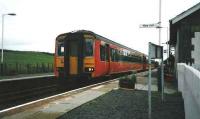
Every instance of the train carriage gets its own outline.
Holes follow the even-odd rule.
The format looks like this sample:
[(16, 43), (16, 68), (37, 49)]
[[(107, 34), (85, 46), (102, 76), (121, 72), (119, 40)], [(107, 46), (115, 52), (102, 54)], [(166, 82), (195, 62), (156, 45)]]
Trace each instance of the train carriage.
[(66, 79), (70, 77), (89, 77), (91, 78), (114, 74), (118, 73), (127, 72), (134, 70), (138, 71), (139, 70), (145, 70), (147, 66), (146, 63), (146, 56), (142, 53), (132, 49), (101, 36), (90, 31), (80, 30), (81, 31), (71, 32), (59, 35), (56, 39), (55, 56), (55, 73), (56, 77), (59, 77), (63, 79)]

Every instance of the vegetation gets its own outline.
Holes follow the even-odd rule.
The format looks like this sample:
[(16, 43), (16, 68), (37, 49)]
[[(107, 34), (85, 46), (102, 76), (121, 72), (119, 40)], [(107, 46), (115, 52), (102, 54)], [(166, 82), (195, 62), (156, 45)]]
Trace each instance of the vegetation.
[(136, 78), (135, 74), (131, 74), (133, 75), (122, 77), (121, 77), (119, 81), (119, 85), (121, 88), (125, 88), (134, 89), (135, 88)]
[(16, 64), (14, 63), (24, 64), (28, 64), (43, 63), (49, 63), (53, 64), (53, 58), (54, 54), (42, 52), (25, 51), (16, 51), (8, 50), (4, 50), (4, 61), (5, 63), (14, 64), (12, 63)]
[(24, 51), (17, 51), (5, 50), (4, 53), (4, 60), (3, 67), (0, 67), (0, 70), (1, 76), (8, 76), (21, 74), (25, 74), (44, 73), (53, 72), (53, 70), (54, 54), (42, 52)]

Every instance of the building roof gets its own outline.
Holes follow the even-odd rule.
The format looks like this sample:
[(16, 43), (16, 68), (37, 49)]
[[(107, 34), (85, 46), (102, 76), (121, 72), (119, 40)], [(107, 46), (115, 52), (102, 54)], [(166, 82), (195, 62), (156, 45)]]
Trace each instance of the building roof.
[(172, 19), (170, 20), (172, 24), (174, 24), (178, 22), (186, 17), (200, 9), (200, 1), (199, 3), (185, 11), (178, 15)]
[(185, 11), (173, 18), (174, 19), (169, 20), (170, 24), (170, 39), (168, 43), (172, 46), (175, 46), (177, 41), (177, 30), (181, 28), (182, 27), (187, 24), (188, 25), (190, 26), (199, 24), (200, 26), (200, 21), (199, 23), (200, 17), (200, 2), (197, 4)]

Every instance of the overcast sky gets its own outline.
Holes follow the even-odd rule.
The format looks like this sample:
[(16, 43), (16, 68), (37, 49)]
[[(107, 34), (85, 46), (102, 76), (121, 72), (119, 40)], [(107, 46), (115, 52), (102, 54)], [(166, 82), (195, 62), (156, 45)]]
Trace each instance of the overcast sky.
[[(56, 36), (62, 33), (68, 32), (81, 29), (90, 30), (98, 34), (134, 49), (143, 52), (147, 54), (148, 50), (148, 42), (152, 42), (158, 44), (158, 29), (143, 29), (139, 28), (139, 24), (158, 23), (158, 10), (159, 0), (0, 0), (0, 14), (10, 13), (13, 12), (17, 14), (17, 16), (5, 16), (4, 29), (4, 44), (6, 49), (35, 51), (54, 52), (54, 45)], [(168, 27), (170, 19), (198, 3), (200, 0), (162, 0), (162, 26), (164, 27)], [(162, 31), (162, 42), (167, 42), (167, 33), (165, 28)], [(0, 25), (2, 25), (2, 20), (0, 20)]]

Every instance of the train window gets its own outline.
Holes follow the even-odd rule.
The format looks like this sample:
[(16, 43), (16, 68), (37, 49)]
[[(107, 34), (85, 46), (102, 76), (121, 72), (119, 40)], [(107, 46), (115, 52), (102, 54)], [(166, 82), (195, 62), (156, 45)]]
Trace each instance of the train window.
[(105, 59), (106, 55), (106, 49), (104, 45), (100, 45), (100, 57), (101, 61), (105, 61), (106, 57)]
[(85, 52), (85, 56), (93, 56), (93, 40), (91, 39), (85, 39), (85, 44), (86, 48)]
[(57, 52), (58, 56), (64, 56), (64, 45), (62, 44), (60, 45), (58, 45), (58, 47)]
[(111, 61), (115, 61), (115, 50), (111, 48), (110, 50), (111, 56)]
[(105, 51), (106, 55), (106, 61), (109, 61), (109, 47), (110, 46), (106, 45), (106, 53)]
[(115, 51), (115, 61), (119, 61), (119, 56), (117, 48)]

